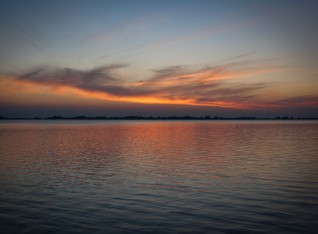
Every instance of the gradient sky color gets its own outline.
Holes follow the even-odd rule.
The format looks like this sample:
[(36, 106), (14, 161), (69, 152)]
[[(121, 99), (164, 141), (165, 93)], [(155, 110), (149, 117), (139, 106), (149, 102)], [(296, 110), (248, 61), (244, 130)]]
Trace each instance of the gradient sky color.
[(149, 1), (87, 1), (38, 1), (0, 1), (0, 115), (10, 117), (25, 117), (58, 115), (71, 116), (79, 115), (94, 116), (151, 115), (155, 116), (186, 115), (198, 116), (203, 115), (216, 115), (228, 117), (243, 116), (271, 117), (277, 115), (289, 115), (307, 117), (318, 117), (318, 26), (318, 1), (205, 1), (199, 0)]

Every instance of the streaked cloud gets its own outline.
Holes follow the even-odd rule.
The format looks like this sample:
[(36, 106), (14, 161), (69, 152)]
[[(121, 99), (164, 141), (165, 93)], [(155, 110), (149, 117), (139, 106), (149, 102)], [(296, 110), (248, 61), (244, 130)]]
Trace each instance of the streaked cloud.
[(37, 68), (18, 76), (14, 77), (1, 78), (0, 83), (1, 91), (4, 93), (21, 92), (42, 94), (40, 92), (58, 95), (74, 95), (83, 98), (136, 103), (155, 104), (175, 104), (219, 107), (240, 109), (275, 108), (289, 106), (294, 104), (298, 105), (313, 106), (317, 105), (317, 96), (303, 96), (286, 99), (276, 99), (273, 97), (264, 96), (265, 91), (276, 85), (274, 82), (265, 82), (253, 81), (253, 77), (260, 75), (273, 73), (283, 71), (290, 68), (282, 66), (258, 66), (254, 64), (238, 63), (233, 62), (215, 66), (203, 67), (194, 69), (190, 66), (174, 66), (153, 70), (153, 76), (148, 79), (141, 81), (129, 81), (119, 75), (117, 71), (129, 66), (125, 64), (112, 64), (94, 68), (89, 70), (82, 70), (66, 68), (60, 69)]

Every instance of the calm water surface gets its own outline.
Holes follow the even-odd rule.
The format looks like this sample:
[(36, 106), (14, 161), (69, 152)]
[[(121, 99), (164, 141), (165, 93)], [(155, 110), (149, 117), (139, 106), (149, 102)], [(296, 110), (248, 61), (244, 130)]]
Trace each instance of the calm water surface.
[(199, 122), (172, 122), (78, 121), (59, 121), (55, 122), (43, 121), (6, 122), (2, 120), (0, 127), (0, 227), (1, 233), (257, 233), (316, 233), (318, 216), (318, 122), (299, 121), (295, 122), (238, 122)]

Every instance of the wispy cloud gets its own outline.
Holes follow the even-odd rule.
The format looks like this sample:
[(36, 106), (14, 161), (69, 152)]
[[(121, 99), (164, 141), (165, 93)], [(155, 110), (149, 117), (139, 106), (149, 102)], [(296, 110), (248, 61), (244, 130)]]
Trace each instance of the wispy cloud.
[[(185, 43), (199, 41), (207, 38), (241, 30), (245, 30), (251, 28), (256, 28), (260, 24), (265, 21), (272, 20), (273, 18), (280, 17), (290, 10), (290, 6), (285, 9), (275, 9), (270, 11), (263, 9), (262, 4), (257, 4), (253, 4), (237, 13), (243, 16), (246, 16), (241, 19), (234, 18), (231, 20), (220, 23), (203, 28), (200, 28), (193, 31), (182, 34), (174, 35), (162, 40), (157, 41), (146, 44), (140, 45), (106, 54), (97, 57), (95, 61), (103, 60), (110, 57), (115, 56), (125, 57), (134, 56), (142, 54), (169, 48)], [(248, 53), (233, 57), (228, 60), (232, 60), (249, 55), (254, 53), (254, 51)], [(251, 11), (256, 11), (260, 14), (257, 16), (249, 16)], [(110, 38), (111, 34), (106, 33), (104, 38)], [(148, 22), (150, 18), (144, 18), (148, 20), (143, 20), (143, 22)], [(135, 31), (132, 31), (126, 35), (128, 35), (133, 32), (135, 35)], [(190, 14), (192, 12), (187, 12)]]
[(318, 96), (316, 95), (310, 95), (306, 96), (297, 96), (289, 98), (277, 100), (274, 102), (270, 102), (266, 104), (276, 107), (286, 106), (287, 107), (291, 106), (298, 107), (313, 107), (317, 108), (318, 106)]
[[(9, 80), (15, 84), (15, 89), (18, 89), (19, 85), (23, 86), (25, 93), (28, 86), (33, 92), (49, 91), (58, 95), (70, 93), (81, 97), (114, 101), (155, 104), (181, 104), (203, 106), (214, 106), (232, 108), (241, 108), (245, 109), (254, 108), (272, 108), (286, 106), (296, 103), (299, 105), (317, 105), (317, 97), (303, 97), (299, 98), (275, 101), (271, 99), (266, 101), (262, 95), (262, 91), (275, 85), (274, 83), (268, 82), (245, 82), (244, 77), (253, 77), (257, 75), (272, 73), (286, 69), (286, 67), (272, 66), (260, 67), (242, 63), (227, 63), (220, 65), (194, 69), (188, 66), (174, 66), (153, 70), (153, 76), (146, 80), (142, 81), (128, 81), (121, 77), (115, 72), (119, 69), (123, 69), (128, 65), (124, 64), (112, 64), (103, 66), (88, 70), (79, 70), (67, 68), (59, 69), (38, 68)], [(47, 87), (44, 89), (35, 89), (30, 87), (38, 87), (36, 86)], [(0, 89), (4, 89), (4, 85), (0, 85)], [(8, 87), (8, 78), (5, 83)]]

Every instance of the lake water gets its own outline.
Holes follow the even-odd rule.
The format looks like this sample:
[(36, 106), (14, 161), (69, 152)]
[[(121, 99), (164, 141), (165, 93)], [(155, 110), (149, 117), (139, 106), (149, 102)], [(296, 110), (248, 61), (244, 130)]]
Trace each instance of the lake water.
[(0, 229), (2, 233), (317, 233), (318, 225), (318, 121), (308, 121), (161, 121), (0, 121)]

